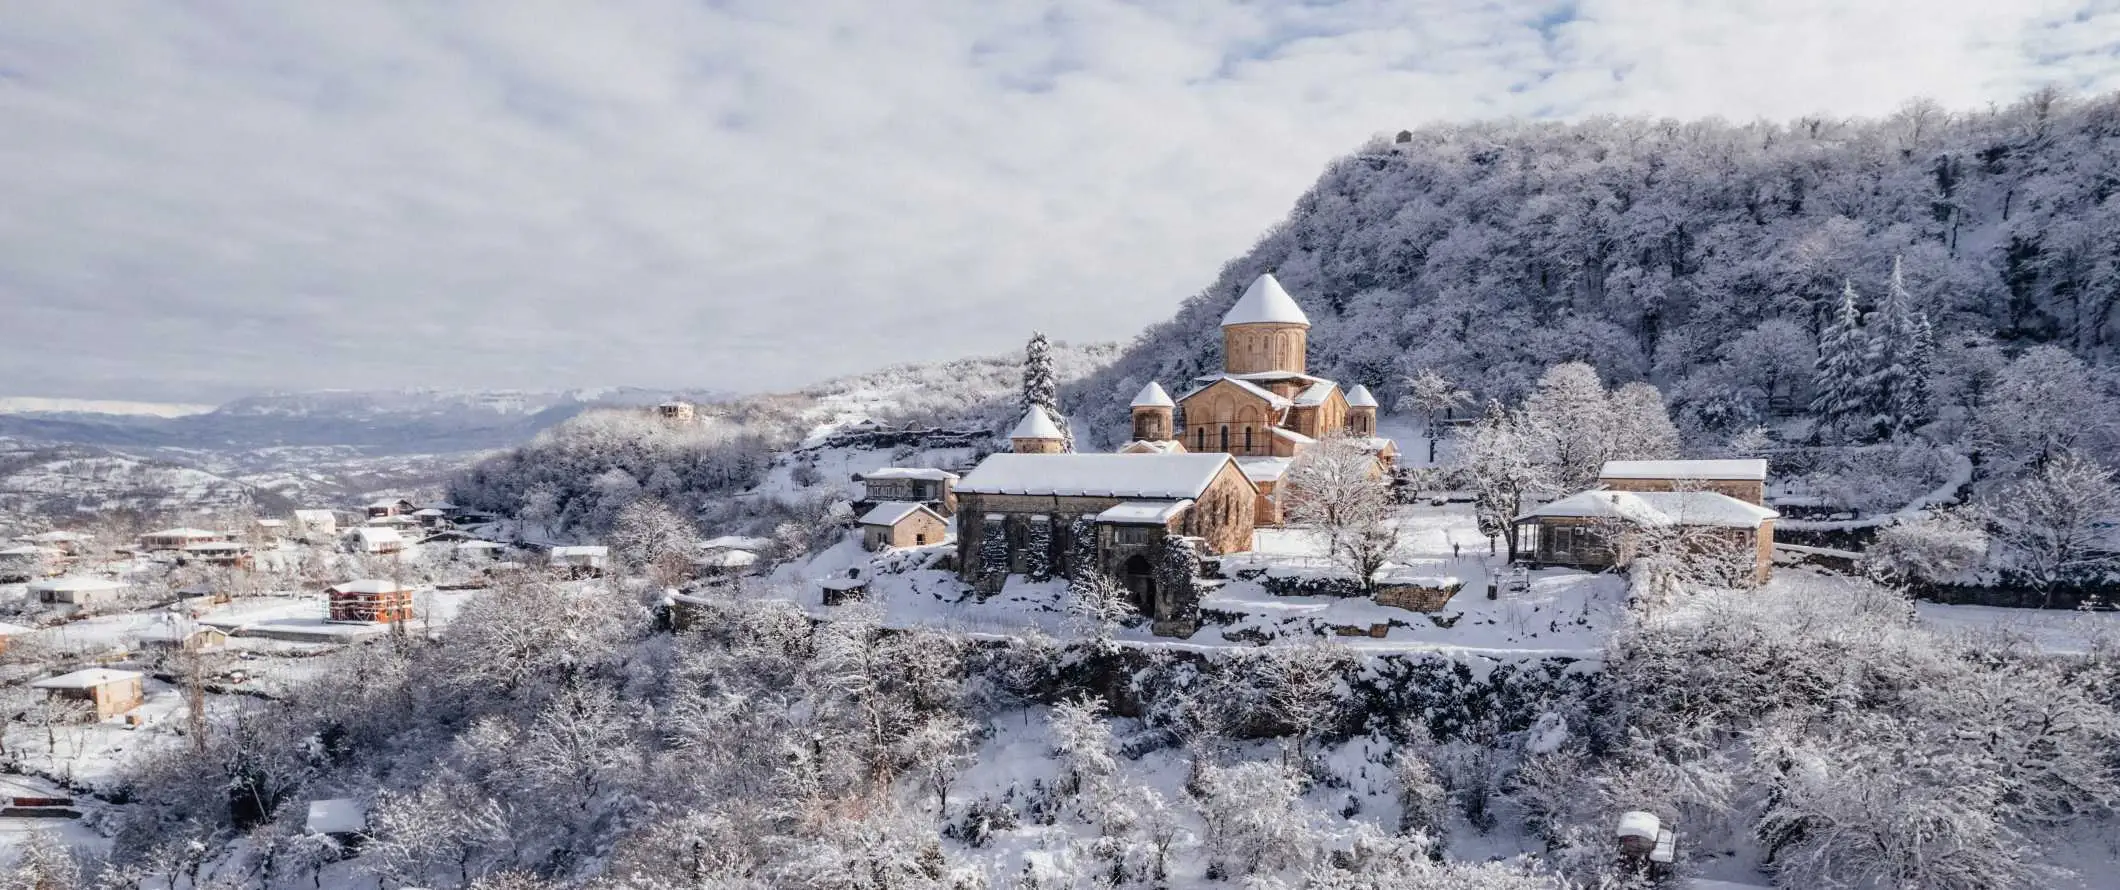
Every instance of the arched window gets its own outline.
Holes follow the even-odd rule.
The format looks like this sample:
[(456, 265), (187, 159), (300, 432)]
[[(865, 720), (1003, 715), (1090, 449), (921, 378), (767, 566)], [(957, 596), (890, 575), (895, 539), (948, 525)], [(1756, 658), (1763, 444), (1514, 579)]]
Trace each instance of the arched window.
[(1253, 430), (1250, 425), (1245, 426), (1243, 435), (1245, 452), (1250, 453), (1253, 449)]
[(1226, 424), (1220, 427), (1220, 450), (1228, 453), (1230, 444), (1229, 428)]

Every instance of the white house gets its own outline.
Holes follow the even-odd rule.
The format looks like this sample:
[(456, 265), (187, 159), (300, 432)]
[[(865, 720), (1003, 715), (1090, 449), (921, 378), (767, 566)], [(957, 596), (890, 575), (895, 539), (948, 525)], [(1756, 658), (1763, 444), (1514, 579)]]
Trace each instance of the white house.
[(130, 586), (124, 582), (113, 579), (89, 576), (69, 576), (35, 581), (29, 584), (29, 594), (42, 603), (62, 603), (78, 605), (89, 605), (111, 602), (122, 596)]
[(598, 545), (573, 545), (569, 546), (554, 546), (549, 553), (549, 564), (552, 568), (580, 574), (601, 574), (608, 564), (609, 547)]
[(324, 509), (298, 509), (292, 512), (295, 526), (293, 530), (297, 536), (307, 537), (324, 538), (336, 536), (338, 525), (337, 516), (333, 511)]
[(398, 553), (404, 549), (405, 541), (395, 528), (380, 526), (361, 526), (353, 530), (353, 542), (357, 552), (374, 555)]

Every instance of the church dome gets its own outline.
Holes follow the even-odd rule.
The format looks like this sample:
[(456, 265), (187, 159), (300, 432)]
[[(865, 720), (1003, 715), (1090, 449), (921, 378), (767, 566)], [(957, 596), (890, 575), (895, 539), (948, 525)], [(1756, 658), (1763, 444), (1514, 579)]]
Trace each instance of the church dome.
[(1175, 407), (1175, 403), (1167, 393), (1158, 383), (1151, 381), (1141, 389), (1130, 405), (1133, 408), (1149, 408)]
[(1043, 407), (1033, 405), (1026, 413), (1024, 417), (1009, 434), (1010, 439), (1039, 440), (1060, 440), (1065, 438)]
[(1270, 272), (1259, 276), (1246, 290), (1242, 296), (1223, 318), (1222, 326), (1252, 324), (1295, 324), (1307, 327), (1311, 324), (1302, 310)]

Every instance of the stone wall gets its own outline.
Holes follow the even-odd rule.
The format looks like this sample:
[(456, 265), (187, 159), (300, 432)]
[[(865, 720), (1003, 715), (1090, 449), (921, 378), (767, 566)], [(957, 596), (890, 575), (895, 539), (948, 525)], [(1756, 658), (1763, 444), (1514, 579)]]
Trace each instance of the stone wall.
[(1380, 585), (1374, 595), (1374, 601), (1381, 605), (1419, 612), (1440, 612), (1463, 587), (1460, 583), (1438, 588), (1409, 585)]

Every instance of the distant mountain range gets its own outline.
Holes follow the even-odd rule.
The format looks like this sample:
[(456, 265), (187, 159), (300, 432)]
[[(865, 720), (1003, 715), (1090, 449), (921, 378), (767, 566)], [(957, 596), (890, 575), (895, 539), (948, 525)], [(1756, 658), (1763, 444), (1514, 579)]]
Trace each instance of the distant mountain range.
[(611, 388), (561, 391), (329, 391), (251, 396), (213, 408), (190, 405), (0, 397), (0, 436), (31, 442), (71, 443), (123, 448), (174, 449), (232, 452), (291, 447), (346, 446), (370, 456), (429, 454), (486, 450), (514, 446), (590, 407), (649, 405), (678, 396), (702, 403), (728, 399), (727, 393)]

